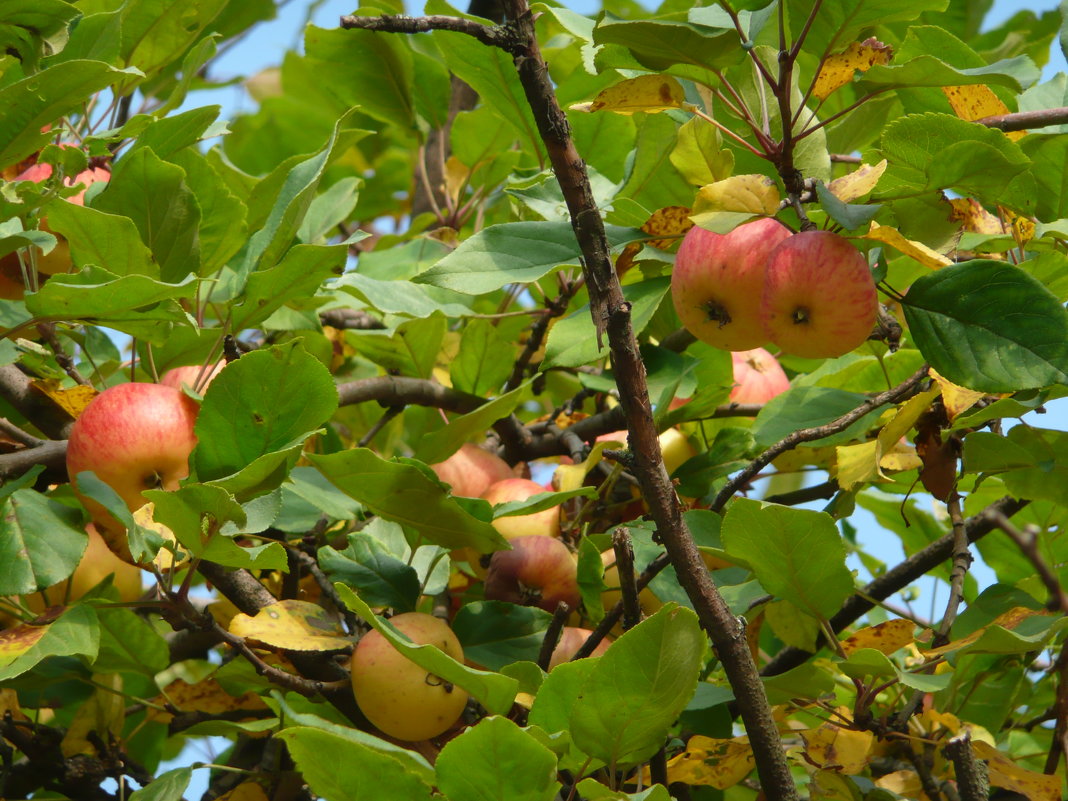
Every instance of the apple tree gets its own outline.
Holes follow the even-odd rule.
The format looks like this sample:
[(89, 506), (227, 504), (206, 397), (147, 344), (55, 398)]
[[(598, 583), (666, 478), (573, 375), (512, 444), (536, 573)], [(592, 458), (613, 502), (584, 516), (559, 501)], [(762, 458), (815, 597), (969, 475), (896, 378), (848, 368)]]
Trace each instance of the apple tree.
[(1062, 799), (1068, 753), (1068, 456), (1054, 401), (1068, 394), (1068, 79), (1039, 71), (1068, 26), (1057, 13), (1019, 12), (997, 27), (981, 27), (991, 0), (725, 0), (699, 5), (667, 0), (656, 10), (617, 0), (589, 18), (556, 3), (476, 0), (465, 10), (432, 0), (419, 18), (387, 0), (303, 33), (303, 46), (245, 82), (256, 109), (224, 117), (210, 93), (231, 91), (217, 59), (277, 12), (270, 0), (6, 0), (0, 4), (0, 687), (0, 797), (92, 799), (591, 799)]

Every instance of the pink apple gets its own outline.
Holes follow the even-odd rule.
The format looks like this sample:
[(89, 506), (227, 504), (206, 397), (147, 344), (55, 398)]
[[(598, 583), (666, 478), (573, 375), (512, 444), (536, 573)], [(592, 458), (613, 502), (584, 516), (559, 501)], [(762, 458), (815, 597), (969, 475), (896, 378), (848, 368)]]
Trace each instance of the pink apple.
[(472, 443), (465, 443), (460, 449), (443, 462), (430, 465), (442, 482), (450, 485), (454, 495), (466, 497), (481, 497), (491, 484), (514, 476), (512, 469), (504, 460)]
[(778, 244), (791, 236), (790, 230), (772, 218), (763, 218), (742, 225), (725, 235), (717, 234), (695, 226), (685, 236), (677, 254), (671, 282), (672, 297), (676, 311), (684, 327), (698, 339), (716, 347), (728, 350), (747, 350), (761, 345), (768, 338), (761, 323), (760, 301), (768, 255)]
[[(576, 653), (582, 646), (593, 632), (588, 629), (570, 626), (566, 626), (562, 629), (560, 638), (551, 656), (548, 668), (549, 672), (560, 664), (570, 661)], [(597, 657), (602, 655), (607, 651), (610, 644), (610, 640), (602, 639), (594, 649), (590, 656)]]
[(875, 285), (865, 257), (844, 238), (829, 231), (809, 231), (791, 236), (776, 247), (769, 256), (761, 305), (761, 315), (767, 337), (786, 353), (806, 358), (825, 358), (843, 356), (863, 344), (871, 333), (877, 317), (878, 301)]
[(733, 374), (735, 385), (730, 394), (730, 401), (739, 404), (763, 404), (790, 388), (789, 380), (778, 361), (773, 355), (763, 348), (757, 348), (752, 350), (732, 352)]
[(121, 558), (131, 559), (125, 543), (125, 529), (100, 504), (78, 493), (77, 476), (80, 472), (91, 471), (118, 493), (132, 512), (147, 503), (141, 493), (148, 489), (176, 489), (189, 472), (188, 458), (196, 443), (194, 426), (199, 407), (193, 399), (173, 387), (146, 383), (127, 383), (110, 387), (93, 399), (78, 418), (71, 429), (66, 458), (68, 473), (75, 491), (108, 543)]
[(540, 535), (519, 536), (509, 542), (513, 549), (493, 553), (485, 580), (485, 597), (490, 600), (506, 601), (522, 605), (537, 606), (548, 611), (554, 611), (561, 600), (575, 610), (580, 601), (575, 559), (565, 544), (555, 537)]
[(169, 386), (180, 390), (184, 384), (196, 392), (203, 393), (218, 374), (226, 365), (226, 361), (220, 361), (208, 371), (201, 365), (190, 365), (173, 368), (168, 370), (160, 377), (159, 384), (165, 386)]
[[(558, 537), (560, 533), (559, 506), (531, 514), (501, 517), (493, 520), (493, 526), (507, 539), (530, 535), (542, 535), (552, 537)], [(547, 491), (545, 487), (531, 480), (514, 477), (495, 482), (481, 495), (484, 499), (495, 505), (513, 501), (522, 501)]]

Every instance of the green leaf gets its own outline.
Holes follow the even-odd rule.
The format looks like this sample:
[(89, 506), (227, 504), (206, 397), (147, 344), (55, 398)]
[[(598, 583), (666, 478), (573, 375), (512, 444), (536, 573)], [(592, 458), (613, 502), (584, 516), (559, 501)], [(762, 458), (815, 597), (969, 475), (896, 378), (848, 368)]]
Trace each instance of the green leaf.
[(384, 332), (376, 330), (346, 332), (348, 340), (361, 356), (395, 373), (426, 379), (430, 377), (437, 362), (447, 327), (447, 320), (439, 310), (426, 317), (410, 319), (399, 324), (395, 330)]
[(77, 8), (62, 0), (3, 0), (0, 4), (0, 51), (16, 57), (27, 69), (27, 73), (36, 72), (40, 54), (61, 49), (65, 43), (67, 26), (80, 14)]
[[(826, 0), (819, 8), (819, 13), (813, 16), (805, 43), (805, 51), (818, 55), (833, 42), (841, 49), (868, 28), (893, 22), (910, 21), (916, 19), (924, 12), (941, 13), (950, 5), (949, 0), (912, 0), (907, 3), (901, 3), (896, 0)], [(812, 7), (808, 0), (786, 0), (787, 18), (789, 22), (791, 40), (796, 39), (807, 24)]]
[(1048, 290), (1024, 271), (1002, 261), (974, 260), (950, 266), (920, 277), (910, 288), (903, 305), (909, 328), (922, 354), (938, 372), (958, 385), (990, 393), (1010, 392), (1068, 382), (1068, 313)]
[(450, 365), (450, 375), (454, 389), (477, 395), (487, 395), (495, 392), (504, 384), (511, 372), (515, 358), (513, 344), (502, 336), (497, 327), (491, 321), (484, 319), (473, 319), (468, 322), (463, 331), (457, 356)]
[(530, 396), (530, 381), (478, 407), (473, 411), (453, 419), (444, 427), (426, 435), (417, 443), (416, 452), (417, 457), (428, 464), (442, 462), (454, 453), (466, 442), (477, 434), (481, 434), (496, 422), (508, 416)]
[(514, 129), (516, 134), (523, 139), (525, 148), (543, 158), (544, 147), (511, 56), (498, 48), (485, 46), (468, 35), (455, 32), (439, 31), (434, 34), (450, 72), (472, 87), (478, 95), (482, 106), (491, 110)]
[(335, 801), (376, 801), (387, 798), (409, 801), (432, 801), (431, 788), (419, 774), (408, 769), (405, 763), (383, 752), (333, 732), (311, 727), (291, 727), (279, 732), (276, 736), (285, 741), (287, 749), (308, 785), (317, 796)]
[(669, 729), (694, 693), (700, 669), (704, 662), (705, 638), (695, 614), (687, 609), (668, 605), (614, 642), (586, 678), (570, 717), (570, 730), (576, 746), (586, 753), (613, 765), (633, 764), (648, 758), (662, 746)]
[(0, 503), (0, 595), (24, 595), (52, 586), (71, 576), (86, 550), (87, 540), (79, 512), (30, 489), (18, 489)]
[(179, 543), (194, 556), (201, 557), (205, 549), (204, 535), (210, 532), (217, 532), (225, 523), (233, 522), (242, 528), (246, 522), (245, 511), (229, 493), (219, 487), (201, 484), (189, 484), (174, 491), (149, 490), (145, 497), (154, 503), (153, 519), (165, 525), (173, 531)]
[[(18, 648), (18, 640), (9, 636), (0, 641), (0, 682), (17, 677), (31, 670), (45, 658), (59, 656), (84, 656), (91, 662), (98, 653), (100, 635), (97, 615), (91, 606), (80, 604), (69, 608), (57, 619), (46, 627), (45, 633), (26, 650), (16, 654), (11, 648)], [(12, 631), (18, 633), (29, 627), (19, 627)]]
[[(333, 234), (338, 225), (348, 219), (356, 205), (362, 178), (350, 176), (337, 181), (324, 192), (316, 197), (312, 203), (297, 235), (300, 241), (312, 244), (325, 244), (327, 238)], [(364, 238), (370, 234), (361, 231), (358, 238)]]
[[(261, 456), (297, 448), (333, 414), (338, 404), (337, 390), (327, 369), (294, 341), (286, 345), (273, 347), (246, 354), (222, 370), (208, 387), (195, 427), (198, 443), (190, 459), (200, 481), (218, 480), (239, 473)], [(278, 476), (276, 487), (284, 476)]]
[[(470, 237), (428, 270), (416, 276), (415, 281), (474, 295), (490, 292), (511, 283), (529, 283), (539, 279), (550, 271), (564, 265), (579, 264), (580, 250), (569, 222), (516, 222), (489, 226)], [(617, 247), (645, 238), (645, 234), (635, 229), (605, 226), (610, 246)]]
[(518, 682), (514, 679), (498, 674), (473, 669), (464, 666), (433, 645), (416, 645), (384, 619), (375, 615), (369, 606), (344, 584), (334, 584), (341, 600), (349, 608), (385, 637), (396, 649), (413, 662), (443, 679), (464, 689), (492, 714), (505, 714), (510, 710), (517, 691)]
[(593, 30), (594, 42), (599, 45), (615, 44), (625, 47), (644, 66), (653, 71), (662, 71), (679, 64), (715, 69), (725, 68), (741, 60), (737, 34), (733, 29), (717, 28), (664, 19), (627, 21), (606, 15)]
[(217, 119), (221, 109), (219, 105), (209, 105), (152, 121), (137, 137), (130, 149), (130, 153), (146, 148), (151, 150), (160, 159), (169, 160), (180, 151), (198, 143), (205, 132)]
[(816, 187), (816, 192), (822, 207), (829, 217), (846, 229), (852, 231), (868, 225), (881, 210), (882, 206), (878, 204), (847, 204), (838, 199), (822, 182), (817, 182)]
[(734, 166), (734, 153), (722, 145), (722, 135), (713, 125), (702, 119), (695, 117), (679, 127), (677, 142), (670, 155), (670, 161), (680, 173), (693, 185), (701, 186), (725, 179), (732, 175)]
[(1004, 86), (1019, 92), (1023, 85), (1029, 85), (1038, 79), (1039, 72), (1030, 58), (1023, 56), (1002, 60), (988, 66), (966, 69), (956, 69), (932, 55), (920, 55), (904, 63), (887, 65), (875, 65), (863, 73), (857, 82), (866, 91), (920, 87), (934, 87), (968, 85)]
[(436, 765), (439, 788), (452, 801), (552, 801), (560, 787), (556, 777), (557, 758), (550, 750), (508, 718), (493, 716), (484, 719), (449, 742), (440, 752)]
[(40, 149), (54, 137), (54, 132), (41, 130), (67, 113), (80, 109), (90, 96), (106, 88), (119, 77), (137, 72), (118, 70), (101, 61), (75, 60), (54, 65), (0, 89), (0, 165), (5, 167), (16, 163)]
[(170, 161), (185, 170), (185, 184), (193, 193), (201, 212), (197, 232), (200, 257), (199, 274), (203, 276), (211, 276), (232, 258), (247, 241), (246, 206), (230, 189), (222, 177), (202, 154), (194, 148), (189, 147), (170, 157)]
[(299, 298), (306, 298), (314, 295), (325, 280), (338, 273), (343, 267), (346, 256), (346, 247), (341, 245), (326, 246), (301, 244), (291, 248), (277, 265), (251, 274), (245, 286), (243, 297), (231, 307), (234, 315), (233, 329), (241, 330), (257, 326), (288, 303)]
[(168, 667), (170, 660), (167, 642), (146, 620), (129, 609), (117, 608), (97, 608), (97, 615), (100, 626), (100, 643), (98, 655), (93, 663), (93, 670), (99, 673), (120, 672), (139, 673), (151, 678)]
[(962, 194), (972, 195), (992, 206), (999, 203), (1006, 204), (1020, 212), (1029, 213), (1034, 206), (1033, 180), (1030, 193), (1023, 193), (1016, 187), (1010, 188), (1016, 178), (1029, 169), (1030, 161), (1018, 145), (1000, 131), (971, 123), (948, 114), (928, 113), (901, 117), (887, 125), (882, 134), (881, 150), (889, 165), (871, 199), (876, 201), (901, 195), (912, 195), (927, 190), (955, 189)]
[(391, 555), (384, 545), (364, 532), (349, 534), (347, 549), (340, 552), (328, 546), (319, 549), (319, 563), (331, 579), (342, 582), (355, 588), (366, 602), (377, 607), (390, 607), (399, 612), (414, 611), (421, 587), (419, 577), (414, 568)]
[(185, 172), (181, 168), (163, 161), (148, 148), (141, 148), (118, 160), (106, 188), (93, 203), (93, 208), (132, 219), (159, 266), (160, 279), (169, 282), (180, 281), (191, 273), (199, 273), (199, 253), (198, 230), (202, 213), (193, 193), (185, 183)]
[[(821, 426), (834, 420), (858, 407), (866, 398), (860, 394), (823, 387), (796, 387), (774, 398), (762, 407), (751, 430), (758, 446), (766, 447), (799, 429)], [(850, 441), (872, 424), (880, 411), (874, 411), (852, 425), (844, 433), (817, 440), (827, 445)]]
[(393, 462), (382, 459), (368, 449), (357, 448), (329, 455), (307, 455), (311, 460), (333, 484), (376, 514), (416, 530), (426, 539), (449, 549), (472, 547), (482, 553), (501, 549), (507, 543), (490, 524), (474, 517), (465, 511), (432, 476), (412, 464)]
[(395, 314), (419, 318), (428, 317), (437, 310), (449, 317), (462, 317), (472, 314), (473, 310), (467, 305), (471, 298), (434, 287), (424, 286), (405, 280), (379, 280), (365, 275), (361, 272), (350, 272), (341, 277), (333, 286), (358, 298), (374, 309), (384, 314)]
[(766, 590), (817, 617), (829, 619), (854, 591), (852, 575), (845, 564), (846, 550), (833, 519), (829, 514), (739, 499), (729, 507), (722, 524), (721, 535), (727, 553), (745, 560)]
[(497, 601), (476, 601), (462, 605), (452, 622), (452, 627), (463, 648), (465, 658), (490, 670), (499, 670), (506, 665), (519, 661), (536, 661), (544, 638), (544, 632), (552, 618), (551, 614), (537, 607), (530, 607)]
[(48, 223), (50, 228), (68, 240), (75, 266), (90, 264), (103, 268), (116, 276), (141, 275), (158, 279), (160, 275), (159, 265), (155, 263), (152, 253), (144, 244), (136, 226), (129, 217), (106, 213), (97, 209), (65, 202), (58, 202), (50, 205), (48, 212)]
[(165, 342), (170, 328), (159, 322), (189, 322), (188, 316), (174, 301), (178, 299), (192, 298), (197, 283), (191, 275), (176, 283), (166, 283), (141, 275), (118, 276), (101, 268), (87, 267), (77, 274), (52, 276), (38, 292), (27, 296), (26, 308), (33, 315), (71, 321), (88, 321), (105, 323), (110, 327), (158, 344)]
[[(606, 340), (599, 351), (594, 325), (589, 306), (587, 305), (558, 321), (549, 332), (543, 368), (556, 367), (577, 367), (590, 363), (609, 354)], [(670, 277), (658, 277), (623, 287), (624, 298), (631, 303), (632, 326), (635, 333), (640, 333), (650, 321), (670, 287)]]
[(311, 25), (306, 28), (304, 41), (306, 56), (313, 69), (332, 76), (328, 85), (330, 93), (337, 96), (344, 106), (359, 106), (363, 112), (379, 120), (396, 126), (403, 131), (412, 129), (414, 121), (412, 90), (415, 78), (411, 46), (402, 36), (365, 30), (322, 29)]
[(1059, 166), (1064, 164), (1068, 158), (1068, 138), (1062, 133), (1057, 134), (1031, 134), (1019, 141), (1020, 148), (1030, 159), (1033, 165), (1030, 170), (1038, 188), (1035, 201), (1034, 214), (1040, 221), (1051, 222), (1068, 216), (1068, 180)]
[[(582, 696), (583, 690), (590, 675), (603, 657), (593, 657), (560, 664), (547, 676), (538, 691), (528, 717), (528, 723), (532, 726), (537, 726), (549, 733), (569, 732), (571, 713)], [(561, 760), (561, 769), (576, 769), (586, 764), (588, 756), (580, 752), (572, 745), (567, 756)]]
[(193, 769), (189, 767), (180, 767), (161, 774), (147, 785), (129, 795), (130, 801), (180, 801), (191, 779)]

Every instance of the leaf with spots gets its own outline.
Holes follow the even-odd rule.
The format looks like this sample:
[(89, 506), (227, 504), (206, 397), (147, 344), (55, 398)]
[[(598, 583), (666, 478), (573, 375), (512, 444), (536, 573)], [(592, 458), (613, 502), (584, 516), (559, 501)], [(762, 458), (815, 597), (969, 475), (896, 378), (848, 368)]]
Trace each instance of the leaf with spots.
[(814, 84), (812, 94), (822, 101), (837, 89), (851, 82), (856, 71), (864, 72), (878, 64), (888, 64), (893, 56), (892, 48), (872, 37), (862, 42), (853, 42), (843, 51), (830, 55), (824, 62)]
[(629, 115), (639, 112), (652, 113), (674, 108), (681, 108), (685, 102), (684, 90), (677, 80), (667, 75), (644, 75), (633, 79), (625, 80), (601, 91), (592, 102), (574, 104), (571, 108), (576, 111), (593, 112), (605, 110), (620, 114)]
[(239, 612), (230, 622), (229, 631), (235, 635), (274, 648), (302, 651), (329, 651), (343, 649), (352, 645), (352, 639), (346, 636), (337, 619), (333, 617), (321, 606), (305, 601), (283, 600), (263, 608), (254, 617)]
[(914, 640), (913, 632), (916, 626), (911, 621), (903, 619), (895, 619), (861, 629), (841, 642), (841, 646), (846, 655), (850, 655), (861, 649), (875, 649), (886, 655), (890, 655)]

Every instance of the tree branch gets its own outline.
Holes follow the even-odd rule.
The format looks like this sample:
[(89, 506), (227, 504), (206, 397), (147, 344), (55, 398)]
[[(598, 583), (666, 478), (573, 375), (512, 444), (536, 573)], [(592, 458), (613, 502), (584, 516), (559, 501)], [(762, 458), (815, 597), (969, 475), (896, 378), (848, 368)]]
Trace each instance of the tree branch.
[(35, 466), (40, 464), (58, 471), (65, 471), (67, 440), (47, 440), (34, 447), (21, 449), (7, 454), (0, 455), (0, 482), (6, 481), (21, 475)]
[(1031, 128), (1040, 128), (1064, 124), (1068, 124), (1068, 107), (1059, 107), (1048, 109), (1011, 113), (986, 117), (976, 120), (977, 123), (1006, 132), (1022, 131)]

